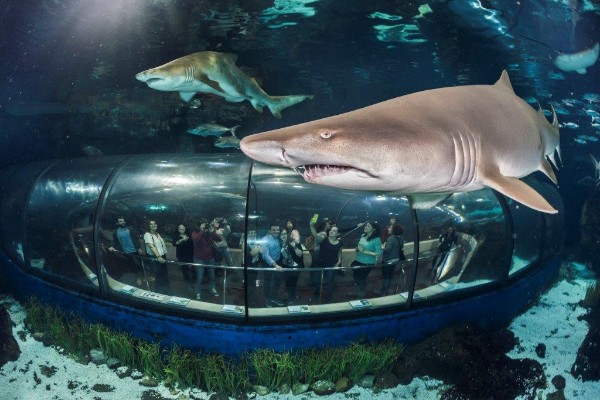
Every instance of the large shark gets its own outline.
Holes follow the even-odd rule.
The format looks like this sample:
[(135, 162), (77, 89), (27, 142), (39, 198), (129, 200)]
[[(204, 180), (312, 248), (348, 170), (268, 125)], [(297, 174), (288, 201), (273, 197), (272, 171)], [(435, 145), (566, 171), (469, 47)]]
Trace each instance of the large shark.
[(257, 111), (262, 112), (264, 106), (268, 107), (271, 112), (275, 117), (280, 118), (282, 110), (305, 100), (314, 98), (310, 95), (270, 96), (256, 83), (255, 79), (248, 76), (239, 68), (235, 64), (238, 55), (206, 51), (192, 54), (182, 57), (160, 66), (136, 74), (136, 79), (146, 83), (151, 88), (163, 91), (175, 91), (179, 92), (181, 99), (188, 103), (197, 92), (208, 93), (223, 97), (230, 102), (240, 102), (247, 99)]
[(587, 68), (595, 64), (600, 54), (600, 44), (596, 43), (594, 47), (572, 54), (561, 54), (553, 61), (556, 67), (566, 72), (575, 71), (580, 74), (584, 74), (587, 72)]
[(553, 122), (549, 123), (541, 109), (537, 112), (514, 93), (508, 75), (505, 70), (495, 85), (477, 85), (442, 88), (413, 93), (347, 113), (293, 126), (248, 136), (241, 141), (241, 148), (249, 157), (264, 163), (298, 169), (303, 168), (303, 178), (311, 183), (351, 189), (393, 191), (407, 194), (414, 209), (431, 207), (455, 192), (464, 192), (490, 187), (515, 200), (536, 210), (548, 213), (558, 212), (538, 193), (519, 179), (539, 169), (556, 183), (556, 178), (549, 160), (556, 166), (554, 155), (556, 149), (560, 154), (558, 120), (553, 109)]

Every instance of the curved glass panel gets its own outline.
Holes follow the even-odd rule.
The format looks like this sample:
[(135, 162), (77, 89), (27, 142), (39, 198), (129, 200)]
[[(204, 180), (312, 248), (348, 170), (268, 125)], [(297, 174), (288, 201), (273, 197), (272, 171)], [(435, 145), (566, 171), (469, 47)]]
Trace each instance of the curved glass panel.
[(93, 238), (93, 228), (99, 195), (108, 177), (121, 158), (107, 157), (91, 161), (87, 159), (77, 159), (61, 161), (50, 168), (39, 178), (32, 192), (28, 206), (26, 226), (27, 248), (30, 259), (30, 265), (41, 272), (60, 276), (65, 285), (69, 280), (92, 286), (98, 286), (97, 271), (94, 259)]
[(550, 182), (531, 179), (528, 183), (550, 203), (554, 208), (558, 210), (558, 214), (541, 214), (544, 221), (545, 234), (543, 238), (542, 259), (545, 259), (559, 255), (562, 250), (564, 239), (564, 207), (562, 199), (559, 194), (554, 185)]
[[(100, 215), (98, 236), (100, 261), (105, 273), (106, 282), (113, 292), (122, 294), (138, 300), (150, 300), (164, 304), (212, 312), (230, 312), (244, 316), (244, 296), (242, 256), (239, 244), (245, 221), (246, 200), (250, 163), (246, 157), (226, 155), (155, 155), (134, 157), (119, 169), (109, 186)], [(180, 236), (178, 225), (185, 225), (184, 236)]]
[(545, 221), (546, 233), (544, 237), (544, 247), (542, 253), (542, 257), (545, 258), (558, 256), (562, 251), (565, 238), (565, 231), (564, 227), (565, 223), (564, 219), (565, 215), (565, 210), (562, 199), (555, 187), (548, 183), (544, 183), (540, 182), (535, 189), (541, 193), (558, 211), (558, 214), (544, 214), (543, 217)]
[(41, 172), (54, 162), (52, 161), (34, 163), (15, 169), (11, 168), (3, 171), (1, 186), (0, 219), (1, 241), (3, 249), (14, 259), (24, 263), (25, 259), (24, 253), (25, 231), (24, 227), (25, 207), (32, 187), (35, 181)]
[[(406, 198), (360, 191), (344, 190), (309, 184), (292, 170), (268, 167), (261, 164), (254, 164), (249, 201), (249, 232), (248, 251), (259, 246), (270, 255), (265, 257), (264, 252), (248, 257), (248, 282), (255, 285), (249, 286), (249, 314), (256, 317), (270, 315), (285, 316), (297, 313), (312, 314), (349, 311), (361, 308), (404, 304), (406, 299), (394, 294), (401, 292), (406, 284), (404, 272), (410, 261), (405, 261), (399, 266), (396, 261), (384, 271), (381, 262), (370, 261), (367, 256), (361, 264), (357, 264), (357, 249), (367, 221), (382, 228), (369, 245), (381, 252), (381, 234), (392, 216), (397, 217), (397, 223), (405, 228), (400, 238), (405, 241), (404, 252), (407, 259), (412, 257), (413, 241), (411, 216)], [(300, 249), (301, 257), (295, 261), (287, 259), (285, 248), (289, 254), (296, 247)], [(334, 231), (334, 226), (339, 233), (340, 247), (337, 240), (322, 232)], [(290, 234), (296, 228), (300, 239), (290, 245)], [(294, 228), (287, 227), (286, 221), (292, 221)], [(287, 236), (280, 236), (285, 229)], [(272, 267), (275, 260), (278, 267)]]
[[(428, 210), (417, 210), (420, 232), (419, 260), (413, 301), (420, 301), (440, 297), (463, 289), (487, 284), (506, 277), (508, 262), (507, 258), (508, 242), (504, 213), (492, 190), (484, 189), (478, 191), (463, 193), (456, 193), (443, 202)], [(454, 229), (455, 235), (451, 234)]]
[[(543, 225), (542, 213), (538, 213), (523, 205), (510, 199), (507, 199), (512, 216), (514, 228), (513, 239), (514, 237), (514, 248), (511, 267), (510, 268), (510, 274), (517, 272), (531, 265), (539, 260), (543, 236), (542, 223)], [(538, 185), (539, 181), (531, 177), (527, 177), (522, 180), (534, 188)]]

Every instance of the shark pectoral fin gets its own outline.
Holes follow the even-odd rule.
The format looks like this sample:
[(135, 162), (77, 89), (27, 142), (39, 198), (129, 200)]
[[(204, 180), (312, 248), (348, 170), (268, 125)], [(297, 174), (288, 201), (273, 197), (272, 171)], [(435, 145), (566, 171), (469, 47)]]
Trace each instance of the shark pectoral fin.
[(553, 214), (559, 212), (551, 206), (541, 195), (532, 188), (517, 178), (513, 177), (504, 176), (497, 170), (495, 171), (487, 171), (481, 178), (481, 182), (485, 185), (520, 203), (538, 211)]
[(539, 169), (542, 172), (556, 185), (558, 185), (557, 179), (550, 163), (548, 160), (544, 159)]
[[(249, 100), (256, 111), (262, 113), (263, 111), (264, 106), (255, 98), (249, 98)], [(281, 118), (281, 115), (279, 115), (279, 118)]]
[(179, 92), (180, 97), (183, 101), (188, 102), (193, 98), (196, 93), (197, 92)]
[(579, 68), (581, 69), (576, 69), (576, 72), (580, 74), (585, 74), (587, 73), (587, 69), (585, 68)]
[(439, 203), (445, 200), (453, 194), (451, 193), (441, 193), (437, 194), (415, 194), (407, 195), (408, 200), (410, 205), (412, 209), (427, 209), (433, 207)]
[(203, 73), (200, 73), (196, 72), (194, 76), (194, 78), (206, 85), (208, 86), (217, 92), (224, 94), (226, 93), (224, 89), (221, 87), (219, 82), (214, 80), (210, 79), (207, 74)]

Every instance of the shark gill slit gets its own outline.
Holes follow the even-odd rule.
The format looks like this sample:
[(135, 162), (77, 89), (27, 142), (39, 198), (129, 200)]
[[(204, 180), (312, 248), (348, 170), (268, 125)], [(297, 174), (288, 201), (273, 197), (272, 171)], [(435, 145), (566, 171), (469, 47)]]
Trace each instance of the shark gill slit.
[(469, 170), (467, 178), (464, 184), (468, 184), (474, 181), (475, 176), (477, 161), (477, 140), (471, 133), (466, 133), (469, 143)]
[(476, 147), (474, 139), (471, 134), (459, 132), (457, 135), (453, 135), (452, 138), (454, 146), (455, 160), (454, 172), (445, 188), (459, 187), (463, 186), (472, 181), (475, 169)]
[(465, 165), (465, 161), (466, 161), (464, 156), (465, 152), (465, 144), (461, 135), (460, 134), (456, 135), (452, 135), (452, 138), (454, 146), (454, 150), (455, 162), (454, 169), (449, 181), (444, 188), (457, 187), (462, 180), (462, 176), (464, 176)]

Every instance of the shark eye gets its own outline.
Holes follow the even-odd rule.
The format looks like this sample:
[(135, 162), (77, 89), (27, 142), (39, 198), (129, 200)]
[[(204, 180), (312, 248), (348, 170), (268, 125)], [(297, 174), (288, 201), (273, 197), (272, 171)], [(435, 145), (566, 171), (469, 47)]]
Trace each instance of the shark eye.
[(322, 139), (328, 139), (333, 136), (335, 132), (331, 130), (325, 129), (322, 130), (321, 129), (319, 133)]

